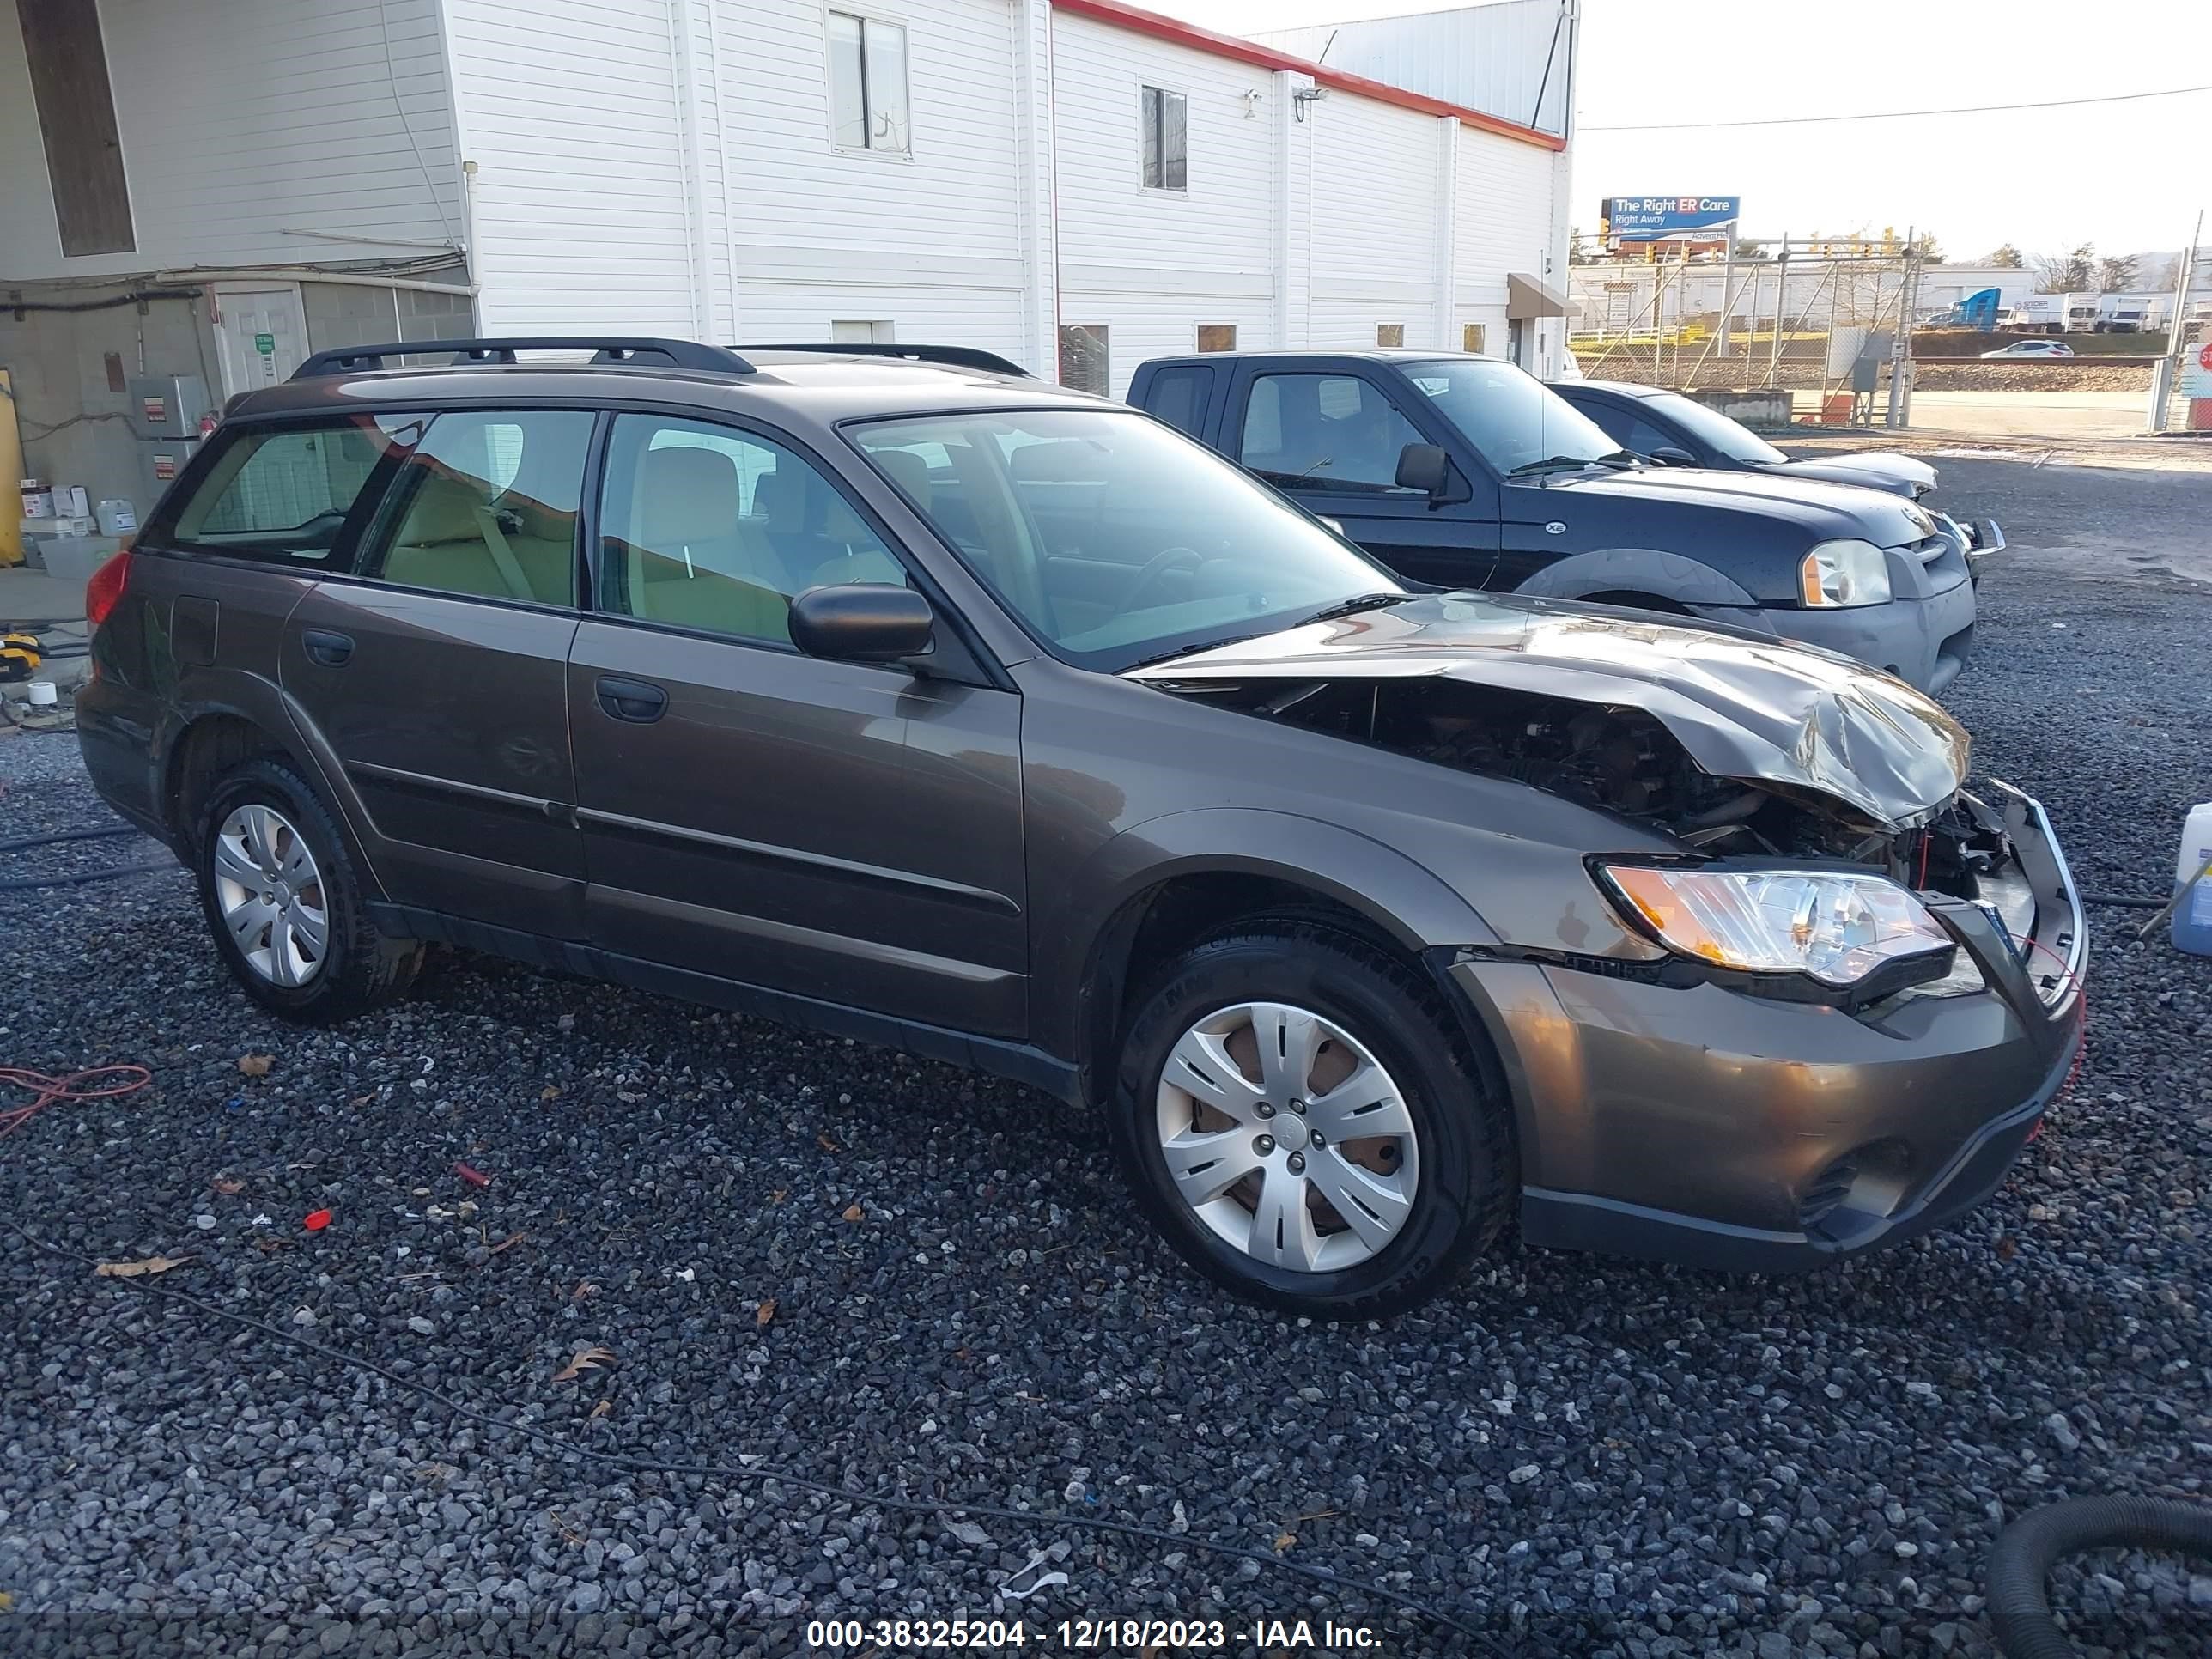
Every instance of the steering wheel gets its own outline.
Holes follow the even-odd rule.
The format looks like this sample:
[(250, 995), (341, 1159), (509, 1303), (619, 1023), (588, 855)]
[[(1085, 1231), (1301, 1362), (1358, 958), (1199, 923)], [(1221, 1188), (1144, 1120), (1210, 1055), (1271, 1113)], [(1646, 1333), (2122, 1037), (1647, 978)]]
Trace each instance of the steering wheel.
[(1163, 550), (1143, 566), (1122, 596), (1119, 608), (1125, 612), (1139, 609), (1137, 601), (1147, 592), (1168, 570), (1186, 565), (1194, 569), (1205, 562), (1203, 555), (1187, 546), (1177, 545)]

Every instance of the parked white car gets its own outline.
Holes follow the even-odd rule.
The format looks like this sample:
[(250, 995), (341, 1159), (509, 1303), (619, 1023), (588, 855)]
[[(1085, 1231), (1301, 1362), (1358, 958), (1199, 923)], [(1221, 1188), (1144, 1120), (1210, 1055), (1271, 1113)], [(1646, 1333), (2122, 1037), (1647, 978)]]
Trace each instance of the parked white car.
[(2032, 358), (2051, 359), (2071, 359), (2075, 354), (2070, 346), (2062, 342), (2024, 340), (1980, 354), (1982, 360)]

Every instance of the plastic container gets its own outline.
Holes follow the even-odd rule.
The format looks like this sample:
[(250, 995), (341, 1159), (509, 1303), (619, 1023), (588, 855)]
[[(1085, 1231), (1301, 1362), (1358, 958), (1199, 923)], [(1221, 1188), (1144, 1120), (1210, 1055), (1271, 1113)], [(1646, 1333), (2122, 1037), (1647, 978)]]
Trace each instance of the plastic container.
[(27, 700), (32, 706), (46, 707), (55, 705), (58, 701), (57, 687), (53, 682), (46, 680), (34, 680), (27, 683), (26, 689)]
[(2170, 933), (2175, 947), (2187, 953), (2212, 957), (2212, 874), (2197, 875), (2212, 859), (2212, 802), (2195, 805), (2186, 816), (2177, 866), (2176, 886), (2195, 880), (2173, 909)]
[(109, 536), (118, 537), (135, 532), (137, 524), (135, 505), (126, 499), (112, 498), (97, 502), (97, 517), (100, 533)]
[(81, 591), (92, 574), (118, 549), (116, 538), (72, 535), (44, 539), (38, 546), (48, 574)]

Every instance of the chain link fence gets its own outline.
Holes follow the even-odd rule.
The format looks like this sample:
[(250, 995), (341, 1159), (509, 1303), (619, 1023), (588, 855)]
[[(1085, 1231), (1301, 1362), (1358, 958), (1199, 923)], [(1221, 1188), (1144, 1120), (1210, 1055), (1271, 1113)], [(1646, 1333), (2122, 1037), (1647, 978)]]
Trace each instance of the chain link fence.
[(1802, 416), (1831, 422), (1879, 422), (1885, 417), (1893, 349), (1902, 325), (1908, 341), (1921, 261), (1911, 254), (1792, 254), (1771, 259), (1727, 258), (1684, 262), (1600, 261), (1570, 267), (1570, 343), (1583, 375), (1683, 390), (1789, 392)]

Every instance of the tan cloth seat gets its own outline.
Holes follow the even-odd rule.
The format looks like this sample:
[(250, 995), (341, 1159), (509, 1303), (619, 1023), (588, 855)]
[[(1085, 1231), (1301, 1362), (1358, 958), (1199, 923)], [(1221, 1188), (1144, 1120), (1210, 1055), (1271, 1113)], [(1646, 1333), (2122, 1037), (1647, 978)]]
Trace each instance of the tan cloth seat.
[(621, 545), (625, 592), (632, 616), (761, 639), (788, 642), (787, 611), (792, 578), (758, 527), (741, 513), (742, 483), (733, 458), (716, 448), (681, 446), (647, 450), (640, 460), (633, 513), (635, 538)]
[(487, 483), (434, 465), (415, 493), (383, 562), (381, 574), (390, 581), (447, 592), (564, 605), (575, 604), (574, 516), (512, 494), (494, 501)]

